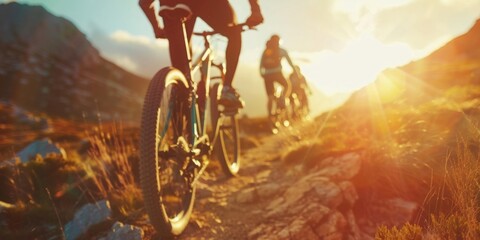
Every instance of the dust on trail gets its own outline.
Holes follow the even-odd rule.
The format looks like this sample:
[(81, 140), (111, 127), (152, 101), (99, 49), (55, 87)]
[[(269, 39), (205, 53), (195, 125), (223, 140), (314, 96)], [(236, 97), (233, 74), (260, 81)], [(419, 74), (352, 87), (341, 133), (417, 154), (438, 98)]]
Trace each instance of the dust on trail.
[[(241, 169), (238, 176), (233, 178), (227, 178), (220, 170), (206, 173), (197, 186), (197, 195), (192, 217), (190, 223), (185, 231), (178, 239), (244, 239), (248, 238), (248, 234), (261, 222), (266, 219), (263, 217), (266, 206), (275, 199), (263, 199), (253, 194), (254, 200), (247, 203), (242, 203), (242, 201), (237, 199), (241, 190), (276, 181), (286, 177), (282, 172), (285, 168), (278, 167), (281, 163), (280, 158), (283, 153), (292, 146), (298, 144), (305, 139), (311, 137), (312, 133), (307, 130), (306, 123), (304, 126), (290, 129), (286, 129), (278, 134), (262, 138), (261, 146), (245, 151), (242, 155)], [(281, 181), (285, 182), (285, 178)]]

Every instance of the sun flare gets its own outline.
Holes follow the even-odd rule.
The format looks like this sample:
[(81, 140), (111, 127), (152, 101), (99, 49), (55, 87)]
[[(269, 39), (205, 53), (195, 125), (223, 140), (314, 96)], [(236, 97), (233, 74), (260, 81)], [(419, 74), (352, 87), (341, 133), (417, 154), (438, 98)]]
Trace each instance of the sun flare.
[(412, 59), (413, 53), (412, 49), (407, 45), (403, 43), (395, 43), (385, 44), (374, 37), (366, 34), (351, 40), (342, 50), (337, 52), (331, 51), (324, 51), (317, 53), (310, 63), (302, 66), (305, 76), (327, 95), (332, 95), (336, 93), (346, 93), (354, 91), (374, 81), (381, 72), (387, 68), (396, 67), (407, 63)]

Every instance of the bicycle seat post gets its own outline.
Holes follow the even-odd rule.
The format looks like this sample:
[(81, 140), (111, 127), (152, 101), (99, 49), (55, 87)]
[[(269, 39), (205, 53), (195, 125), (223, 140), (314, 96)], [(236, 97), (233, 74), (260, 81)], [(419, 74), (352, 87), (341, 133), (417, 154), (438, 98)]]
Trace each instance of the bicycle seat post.
[[(192, 83), (191, 62), (191, 51), (190, 47), (189, 40), (186, 28), (186, 23), (188, 19), (192, 16), (192, 12), (188, 6), (183, 4), (178, 4), (174, 6), (161, 6), (160, 8), (159, 15), (163, 18), (172, 21), (176, 22), (180, 21), (180, 25), (181, 29), (175, 29), (169, 33), (175, 35), (169, 37), (169, 44), (175, 44), (174, 46), (170, 45), (170, 50), (172, 53), (172, 48), (178, 49), (176, 50), (177, 58), (182, 59), (173, 66), (178, 68), (186, 77), (190, 84)], [(171, 42), (172, 38), (173, 39), (179, 42)], [(182, 44), (180, 39), (183, 39), (183, 47)]]
[(193, 83), (192, 75), (191, 71), (192, 67), (192, 59), (191, 50), (189, 42), (187, 35), (186, 26), (186, 20), (187, 19), (184, 18), (180, 19), (182, 28), (182, 33), (184, 41), (185, 50), (185, 54), (188, 65), (184, 67), (188, 68), (186, 69), (180, 69), (185, 75), (187, 79), (190, 83)]
[[(191, 59), (192, 59), (190, 46), (189, 41), (187, 36), (186, 27), (186, 19), (181, 19), (182, 31), (184, 42), (184, 46), (185, 44), (187, 58), (189, 63), (191, 64)], [(191, 65), (190, 68), (191, 70)]]

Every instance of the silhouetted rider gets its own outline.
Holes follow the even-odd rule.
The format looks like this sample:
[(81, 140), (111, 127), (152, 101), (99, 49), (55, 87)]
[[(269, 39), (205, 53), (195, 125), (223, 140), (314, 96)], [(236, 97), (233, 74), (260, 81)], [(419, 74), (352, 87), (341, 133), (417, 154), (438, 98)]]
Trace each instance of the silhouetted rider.
[(308, 98), (307, 94), (311, 94), (312, 92), (306, 80), (304, 75), (301, 72), (301, 68), (297, 65), (295, 66), (295, 70), (292, 74), (291, 72), (289, 79), (292, 87), (292, 93), (290, 99), (290, 101), (294, 101), (293, 97), (294, 93), (297, 97), (302, 107), (304, 107), (307, 111), (308, 112), (310, 111), (308, 102)]
[[(167, 11), (175, 9), (175, 11), (182, 10), (191, 14), (186, 23), (187, 36), (189, 41), (191, 37), (196, 18), (199, 17), (215, 30), (219, 32), (228, 39), (228, 44), (226, 50), (226, 73), (224, 85), (219, 102), (225, 106), (243, 108), (243, 103), (238, 94), (232, 86), (233, 78), (237, 67), (242, 44), (241, 35), (241, 29), (230, 27), (237, 24), (236, 15), (228, 0), (159, 0), (160, 4), (160, 11)], [(150, 22), (157, 38), (167, 38), (169, 42), (170, 55), (172, 66), (177, 68), (184, 72), (189, 70), (181, 68), (189, 65), (185, 62), (185, 50), (183, 44), (176, 44), (183, 41), (181, 22), (177, 19), (167, 18), (163, 18), (164, 29), (161, 28), (155, 14), (152, 4), (155, 0), (140, 0), (139, 3)], [(249, 0), (251, 8), (251, 13), (246, 22), (249, 26), (255, 26), (263, 22), (263, 17), (258, 4), (258, 0)]]
[(282, 93), (282, 103), (285, 104), (285, 100), (290, 96), (291, 90), (291, 85), (289, 81), (284, 77), (282, 70), (282, 59), (286, 59), (290, 66), (295, 70), (293, 63), (290, 58), (286, 50), (280, 47), (280, 37), (275, 34), (268, 40), (266, 44), (266, 48), (263, 53), (260, 64), (260, 73), (264, 79), (266, 92), (268, 97), (267, 107), (270, 115), (274, 113), (270, 113), (274, 99), (274, 83), (276, 82), (280, 84), (284, 89)]

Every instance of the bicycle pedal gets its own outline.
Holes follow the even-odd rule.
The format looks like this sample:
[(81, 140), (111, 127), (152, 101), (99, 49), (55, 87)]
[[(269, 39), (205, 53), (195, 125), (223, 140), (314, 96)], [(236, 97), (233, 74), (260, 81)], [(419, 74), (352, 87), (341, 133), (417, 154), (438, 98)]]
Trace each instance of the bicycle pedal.
[(190, 185), (192, 188), (200, 178), (204, 171), (205, 171), (207, 166), (208, 166), (209, 162), (210, 161), (206, 160), (203, 163), (203, 164), (199, 171), (196, 173), (194, 178)]
[(194, 165), (196, 168), (199, 168), (203, 165), (202, 164), (199, 160), (193, 159), (191, 161)]

